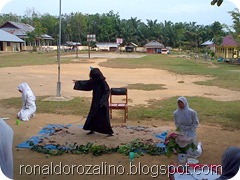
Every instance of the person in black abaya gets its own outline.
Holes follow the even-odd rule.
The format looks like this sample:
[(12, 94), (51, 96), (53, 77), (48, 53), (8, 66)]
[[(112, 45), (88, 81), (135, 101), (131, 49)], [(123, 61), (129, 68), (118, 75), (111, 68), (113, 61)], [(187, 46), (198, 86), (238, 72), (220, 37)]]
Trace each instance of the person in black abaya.
[(111, 127), (109, 113), (109, 103), (108, 99), (109, 99), (110, 88), (105, 79), (106, 79), (98, 68), (91, 68), (90, 75), (90, 79), (88, 80), (72, 80), (75, 84), (73, 88), (74, 90), (91, 91), (92, 89), (92, 100), (90, 110), (85, 123), (83, 127), (84, 130), (89, 130), (91, 131), (86, 134), (94, 134), (94, 132), (98, 132), (101, 133), (106, 134), (109, 136), (113, 136), (113, 131)]

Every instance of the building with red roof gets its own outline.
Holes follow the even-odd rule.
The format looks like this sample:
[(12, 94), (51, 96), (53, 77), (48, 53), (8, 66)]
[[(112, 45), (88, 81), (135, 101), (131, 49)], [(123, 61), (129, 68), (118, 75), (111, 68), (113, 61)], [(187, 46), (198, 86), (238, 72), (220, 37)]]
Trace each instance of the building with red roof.
[(228, 35), (224, 37), (222, 42), (221, 45), (215, 47), (216, 49), (216, 55), (220, 57), (220, 56), (224, 58), (224, 59), (231, 58), (238, 58), (240, 56), (238, 48), (240, 45), (240, 43), (236, 41), (232, 35)]

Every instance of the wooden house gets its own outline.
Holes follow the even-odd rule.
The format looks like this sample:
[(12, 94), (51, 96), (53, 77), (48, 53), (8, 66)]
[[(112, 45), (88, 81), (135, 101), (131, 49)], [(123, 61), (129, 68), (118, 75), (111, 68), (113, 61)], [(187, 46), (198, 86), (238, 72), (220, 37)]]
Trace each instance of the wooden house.
[(112, 51), (110, 52), (118, 51), (119, 49), (120, 44), (113, 42), (99, 42), (97, 43), (96, 44), (96, 51)]
[(50, 36), (46, 34), (42, 34), (40, 37), (36, 37), (35, 41), (33, 43), (29, 41), (28, 33), (32, 32), (35, 28), (29, 25), (30, 24), (18, 23), (20, 22), (7, 21), (7, 22), (0, 26), (0, 30), (1, 29), (11, 34), (16, 36), (24, 41), (26, 41), (20, 46), (20, 50), (32, 50), (32, 48), (33, 46), (38, 47), (45, 46), (49, 46), (49, 42), (53, 40), (54, 39)]
[(135, 49), (139, 46), (138, 45), (132, 42), (128, 43), (125, 45), (125, 52), (132, 52), (137, 50)]
[(240, 56), (238, 48), (240, 45), (234, 38), (232, 35), (228, 35), (224, 37), (222, 42), (221, 45), (214, 47), (216, 48), (215, 50), (215, 54), (220, 57), (220, 56), (224, 58), (225, 59), (238, 58)]
[(144, 48), (145, 48), (147, 53), (161, 53), (161, 49), (165, 48), (166, 47), (162, 44), (154, 40), (155, 41), (152, 41), (150, 42), (145, 45), (144, 44)]
[(211, 51), (215, 52), (215, 44), (213, 40), (213, 39), (206, 41), (200, 45), (203, 47), (205, 47), (205, 48), (210, 50)]
[(25, 43), (24, 41), (16, 36), (4, 31), (0, 29), (0, 51), (9, 52), (20, 51), (21, 45), (21, 44)]

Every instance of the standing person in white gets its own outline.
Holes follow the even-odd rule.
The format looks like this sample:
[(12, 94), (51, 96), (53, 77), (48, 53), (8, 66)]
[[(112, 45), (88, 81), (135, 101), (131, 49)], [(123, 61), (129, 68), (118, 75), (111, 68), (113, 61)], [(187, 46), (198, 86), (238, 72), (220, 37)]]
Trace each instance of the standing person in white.
[(13, 179), (13, 154), (12, 150), (13, 140), (13, 136), (14, 134), (12, 129), (4, 120), (0, 118), (0, 166), (1, 170), (5, 176), (9, 178), (9, 179)]
[(22, 93), (22, 98), (23, 104), (22, 108), (18, 113), (18, 118), (24, 121), (29, 121), (30, 118), (34, 116), (34, 114), (36, 111), (36, 102), (35, 104), (36, 98), (28, 84), (24, 82), (19, 85), (17, 89), (18, 89), (18, 91)]

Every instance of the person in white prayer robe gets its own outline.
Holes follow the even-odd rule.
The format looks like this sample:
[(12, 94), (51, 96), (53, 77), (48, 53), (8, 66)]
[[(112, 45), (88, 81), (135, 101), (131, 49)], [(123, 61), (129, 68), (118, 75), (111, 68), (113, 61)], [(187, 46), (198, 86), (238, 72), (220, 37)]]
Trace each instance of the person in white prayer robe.
[(18, 113), (18, 118), (23, 121), (29, 121), (31, 117), (33, 117), (35, 116), (36, 108), (36, 102), (35, 104), (36, 98), (34, 94), (29, 86), (26, 82), (23, 83), (22, 83), (17, 87), (18, 91), (22, 93), (22, 100), (23, 104), (21, 109)]
[(189, 107), (187, 100), (185, 97), (182, 96), (177, 99), (177, 103), (178, 107), (177, 110), (174, 111), (173, 115), (176, 128), (180, 130), (186, 137), (190, 139), (190, 142), (194, 142), (197, 147), (196, 151), (190, 148), (187, 153), (189, 157), (194, 157), (196, 158), (200, 156), (202, 152), (202, 144), (201, 142), (197, 143), (197, 139), (196, 130), (199, 124), (199, 122), (197, 112)]
[(13, 138), (14, 134), (12, 129), (1, 117), (0, 119), (0, 167), (3, 174), (10, 179), (13, 179), (13, 153), (12, 149), (13, 143)]

